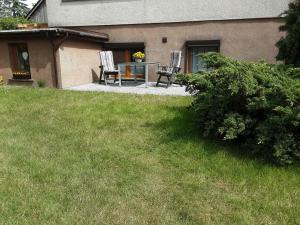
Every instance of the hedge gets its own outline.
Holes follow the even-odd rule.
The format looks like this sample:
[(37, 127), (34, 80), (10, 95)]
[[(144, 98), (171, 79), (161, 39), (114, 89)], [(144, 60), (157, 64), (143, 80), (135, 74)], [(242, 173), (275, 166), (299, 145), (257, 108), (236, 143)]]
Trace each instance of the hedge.
[(0, 18), (0, 30), (10, 30), (17, 29), (17, 25), (20, 24), (24, 24), (29, 23), (31, 22), (26, 19), (22, 17), (12, 18), (14, 17), (10, 17), (8, 18)]
[(300, 158), (300, 81), (298, 80), (300, 76), (300, 69), (287, 67), (282, 65), (271, 65), (264, 62), (254, 63), (239, 61), (223, 56), (217, 53), (209, 53), (201, 56), (207, 65), (208, 70), (194, 74), (190, 74), (184, 78), (188, 85), (187, 90), (194, 94), (194, 100), (191, 108), (196, 111), (196, 121), (198, 126), (205, 135), (213, 135), (225, 141), (229, 141), (239, 143), (241, 147), (240, 150), (245, 151), (249, 150), (259, 156), (282, 165), (299, 162)]

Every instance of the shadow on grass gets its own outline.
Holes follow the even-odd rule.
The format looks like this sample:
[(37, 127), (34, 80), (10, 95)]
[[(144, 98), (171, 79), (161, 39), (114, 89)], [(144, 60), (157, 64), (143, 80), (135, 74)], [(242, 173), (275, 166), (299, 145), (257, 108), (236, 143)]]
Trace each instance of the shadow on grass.
[(258, 158), (254, 156), (251, 152), (246, 149), (241, 147), (238, 143), (226, 142), (211, 136), (204, 136), (201, 128), (197, 126), (196, 120), (196, 116), (192, 109), (184, 106), (177, 107), (168, 107), (167, 110), (170, 111), (170, 119), (163, 119), (155, 123), (146, 125), (152, 129), (154, 133), (163, 131), (164, 135), (157, 135), (157, 139), (158, 143), (162, 144), (169, 143), (192, 143), (200, 146), (204, 146), (204, 150), (206, 154), (211, 155), (215, 154), (221, 151), (225, 151), (230, 154), (230, 155), (243, 161), (252, 161), (257, 163), (261, 165), (276, 166), (269, 161)]

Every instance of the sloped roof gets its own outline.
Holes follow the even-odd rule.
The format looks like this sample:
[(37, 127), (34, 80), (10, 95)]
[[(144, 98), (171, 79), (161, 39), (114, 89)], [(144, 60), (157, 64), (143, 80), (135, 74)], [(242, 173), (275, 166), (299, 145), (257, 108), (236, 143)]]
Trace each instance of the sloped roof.
[(27, 19), (31, 19), (29, 18), (37, 11), (35, 10), (39, 10), (37, 9), (46, 1), (44, 0), (39, 0), (27, 14), (26, 17)]

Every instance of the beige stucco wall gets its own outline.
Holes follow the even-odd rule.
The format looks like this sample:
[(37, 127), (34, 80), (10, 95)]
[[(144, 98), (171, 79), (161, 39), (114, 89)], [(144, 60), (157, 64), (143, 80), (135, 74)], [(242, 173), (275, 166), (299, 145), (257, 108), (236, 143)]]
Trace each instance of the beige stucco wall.
[[(109, 34), (111, 42), (115, 43), (120, 42), (145, 42), (146, 60), (158, 62), (162, 64), (169, 64), (170, 51), (180, 49), (184, 52), (184, 58), (186, 53), (185, 43), (189, 40), (213, 40), (217, 39), (221, 40), (221, 53), (238, 59), (254, 61), (264, 59), (272, 63), (276, 62), (275, 58), (277, 51), (275, 44), (283, 34), (278, 31), (278, 28), (282, 23), (280, 19), (261, 19), (255, 20), (216, 21), (206, 22), (180, 23), (158, 24), (132, 25), (104, 26), (81, 27), (81, 29), (92, 30)], [(100, 62), (98, 53), (102, 45), (81, 40), (75, 41), (76, 40), (63, 42), (57, 53), (59, 87), (67, 87), (89, 83), (96, 80), (99, 76), (99, 67)], [(30, 56), (31, 75), (34, 81), (45, 80), (50, 87), (55, 86), (55, 79), (54, 66), (52, 52), (52, 47), (49, 41), (45, 39), (22, 39), (6, 40), (0, 39), (0, 74), (4, 76), (5, 80), (12, 77), (12, 73), (10, 66), (8, 48), (8, 43), (17, 43), (15, 42), (27, 43)], [(156, 80), (155, 68), (150, 69), (150, 80)], [(165, 45), (161, 42), (163, 37), (167, 37), (168, 41)], [(183, 71), (185, 58), (182, 63)]]
[(8, 45), (10, 43), (27, 43), (28, 47), (29, 55), (31, 76), (35, 83), (39, 80), (45, 80), (48, 87), (55, 87), (55, 76), (53, 63), (52, 50), (52, 46), (48, 40), (34, 39), (18, 39), (6, 40), (0, 39), (0, 75), (3, 75), (6, 83), (9, 78), (12, 78), (12, 72), (10, 67), (10, 63)]
[[(256, 19), (254, 20), (215, 21), (207, 22), (179, 23), (159, 24), (135, 25), (101, 26), (81, 27), (81, 29), (86, 29), (106, 33), (110, 36), (110, 42), (144, 42), (146, 47), (145, 51), (146, 53), (147, 61), (161, 62), (163, 64), (169, 64), (170, 51), (180, 49), (184, 52), (185, 58), (185, 43), (189, 40), (221, 40), (221, 46), (220, 51), (224, 54), (238, 59), (254, 61), (264, 59), (271, 63), (276, 63), (275, 57), (277, 53), (275, 44), (283, 34), (277, 30), (282, 23), (280, 19)], [(151, 81), (157, 79), (153, 70), (150, 74)], [(162, 37), (167, 37), (169, 41), (165, 44), (162, 43)], [(184, 67), (184, 60), (181, 66)]]
[(0, 41), (0, 76), (3, 76), (4, 78), (4, 82), (7, 83), (7, 80), (12, 77), (12, 72), (10, 68), (9, 54), (8, 51), (8, 45), (7, 41), (1, 40)]
[(60, 46), (59, 51), (59, 66), (60, 64), (59, 86), (62, 88), (84, 84), (90, 83), (97, 80), (99, 77), (99, 67), (100, 63), (99, 52), (101, 49), (102, 44), (93, 43), (82, 41), (66, 41)]

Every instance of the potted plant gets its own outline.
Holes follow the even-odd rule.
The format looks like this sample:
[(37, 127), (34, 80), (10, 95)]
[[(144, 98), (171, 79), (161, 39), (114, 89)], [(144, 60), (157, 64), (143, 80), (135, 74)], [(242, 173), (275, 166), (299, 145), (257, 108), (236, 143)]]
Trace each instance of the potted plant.
[(141, 52), (137, 52), (133, 54), (133, 58), (134, 58), (136, 62), (142, 62), (145, 57), (145, 54)]
[(31, 77), (30, 72), (17, 71), (13, 71), (13, 78), (16, 79), (30, 79)]
[(0, 74), (0, 86), (4, 85), (4, 80), (3, 75)]

